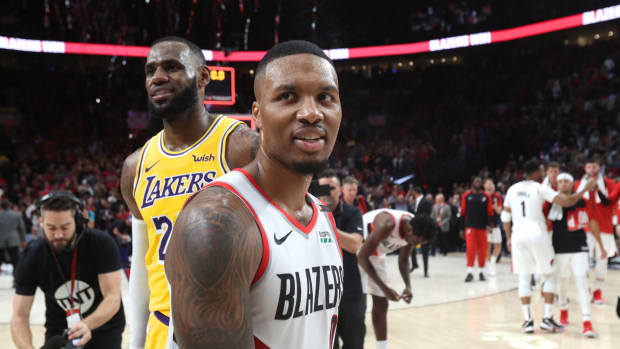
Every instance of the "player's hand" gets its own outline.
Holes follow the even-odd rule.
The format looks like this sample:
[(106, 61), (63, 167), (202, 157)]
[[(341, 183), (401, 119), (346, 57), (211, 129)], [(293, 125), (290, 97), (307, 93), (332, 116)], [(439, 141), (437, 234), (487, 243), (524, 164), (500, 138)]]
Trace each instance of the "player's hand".
[(407, 289), (406, 287), (401, 295), (401, 297), (407, 304), (411, 303), (413, 296), (411, 289), (407, 287)]
[(459, 234), (461, 239), (464, 240), (465, 240), (464, 230), (460, 230)]
[(591, 191), (595, 189), (597, 185), (597, 182), (595, 178), (592, 178), (588, 180), (585, 186), (585, 188), (589, 191)]
[(608, 256), (606, 251), (605, 248), (601, 247), (601, 258), (599, 259), (603, 260), (607, 259)]
[(511, 241), (509, 238), (507, 241), (507, 249), (510, 253), (511, 251)]
[(78, 338), (82, 339), (75, 345), (80, 347), (85, 345), (91, 340), (92, 336), (91, 332), (88, 326), (82, 320), (70, 328), (68, 335), (68, 339), (71, 340)]
[(401, 299), (401, 296), (393, 289), (389, 287), (386, 287), (385, 291), (384, 289), (383, 291), (385, 295), (388, 300), (397, 302), (398, 301)]

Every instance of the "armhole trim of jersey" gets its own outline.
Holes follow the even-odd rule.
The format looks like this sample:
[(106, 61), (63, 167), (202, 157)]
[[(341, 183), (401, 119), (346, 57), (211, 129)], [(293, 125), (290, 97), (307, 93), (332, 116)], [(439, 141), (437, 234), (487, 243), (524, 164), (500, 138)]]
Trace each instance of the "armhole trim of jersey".
[(140, 158), (139, 163), (136, 169), (133, 186), (133, 190), (134, 201), (135, 199), (139, 181), (142, 173), (142, 167), (144, 163), (144, 159), (145, 159), (148, 147), (152, 139), (150, 139), (143, 147), (140, 154)]
[(244, 204), (248, 209), (253, 216), (261, 234), (263, 250), (261, 261), (253, 279), (250, 285), (253, 285), (261, 279), (267, 269), (269, 264), (270, 252), (268, 239), (264, 229), (260, 220), (250, 203), (232, 186), (227, 183), (221, 182), (214, 182), (205, 186), (204, 188), (210, 187), (217, 186), (221, 187), (229, 191), (239, 198)]
[(220, 140), (220, 158), (219, 160), (221, 169), (223, 173), (227, 173), (231, 170), (228, 165), (226, 158), (227, 142), (229, 135), (243, 122), (239, 121), (234, 121), (228, 126)]
[(393, 214), (390, 212), (386, 210), (385, 213), (389, 214), (392, 219), (395, 226), (395, 230), (396, 228), (400, 236), (400, 222), (397, 223), (397, 222)]

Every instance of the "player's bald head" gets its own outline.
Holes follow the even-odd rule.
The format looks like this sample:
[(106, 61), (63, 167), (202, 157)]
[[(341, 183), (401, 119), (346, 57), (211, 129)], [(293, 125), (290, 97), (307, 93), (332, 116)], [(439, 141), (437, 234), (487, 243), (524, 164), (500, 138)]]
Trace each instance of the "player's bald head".
[(264, 78), (266, 70), (270, 63), (280, 58), (300, 54), (311, 54), (324, 59), (335, 69), (334, 63), (316, 44), (302, 40), (291, 40), (273, 46), (265, 55), (257, 65), (254, 85), (255, 95), (257, 98), (257, 90), (260, 81)]

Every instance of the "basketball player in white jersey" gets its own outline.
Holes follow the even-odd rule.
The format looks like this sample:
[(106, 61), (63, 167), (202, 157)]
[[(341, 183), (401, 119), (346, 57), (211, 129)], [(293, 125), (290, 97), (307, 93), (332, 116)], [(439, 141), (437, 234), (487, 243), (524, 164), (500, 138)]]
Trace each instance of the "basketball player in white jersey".
[[(362, 283), (364, 293), (370, 294), (373, 300), (372, 319), (378, 349), (387, 349), (387, 319), (388, 301), (398, 301), (403, 298), (409, 304), (413, 297), (411, 286), (408, 260), (412, 250), (417, 244), (432, 241), (438, 231), (438, 227), (434, 220), (427, 216), (416, 216), (406, 211), (387, 209), (377, 209), (363, 215), (365, 241), (358, 254), (358, 262), (362, 269)], [(405, 284), (405, 289), (400, 294), (387, 284), (386, 254), (400, 249), (398, 259), (399, 270)]]
[[(532, 159), (525, 163), (524, 168), (526, 175), (526, 179), (511, 186), (507, 193), (501, 218), (505, 228), (508, 246), (512, 253), (514, 271), (519, 277), (518, 290), (522, 305), (525, 319), (521, 329), (526, 333), (534, 333), (534, 324), (531, 314), (530, 306), (531, 298), (530, 276), (534, 273), (540, 274), (543, 282), (542, 290), (545, 301), (543, 320), (541, 324), (541, 329), (552, 332), (562, 332), (564, 327), (555, 322), (552, 316), (555, 287), (554, 264), (554, 252), (551, 239), (547, 232), (546, 223), (543, 213), (543, 205), (545, 201), (564, 207), (572, 206), (581, 198), (585, 190), (571, 195), (562, 194), (540, 183), (543, 176), (543, 170), (538, 160)], [(595, 181), (589, 181), (585, 188), (590, 189), (595, 188)]]
[(260, 130), (260, 145), (255, 161), (216, 180), (188, 200), (177, 221), (167, 251), (165, 267), (171, 290), (171, 308), (175, 337), (180, 348), (250, 348), (299, 349), (332, 348), (338, 320), (338, 308), (342, 291), (342, 258), (332, 214), (307, 192), (314, 173), (318, 173), (324, 166), (335, 144), (342, 115), (336, 71), (332, 62), (319, 47), (307, 41), (290, 41), (273, 46), (257, 66), (254, 87), (256, 100), (252, 106), (253, 119)]

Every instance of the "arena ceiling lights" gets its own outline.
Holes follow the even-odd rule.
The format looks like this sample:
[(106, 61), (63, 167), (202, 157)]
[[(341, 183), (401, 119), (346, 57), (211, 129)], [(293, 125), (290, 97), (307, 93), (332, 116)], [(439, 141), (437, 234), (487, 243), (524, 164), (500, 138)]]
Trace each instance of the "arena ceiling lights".
[[(400, 55), (409, 55), (421, 53), (484, 45), (530, 37), (596, 23), (614, 20), (620, 18), (620, 3), (619, 5), (588, 11), (582, 13), (507, 29), (488, 32), (476, 33), (452, 37), (448, 37), (413, 43), (349, 48), (330, 49), (325, 52), (334, 60), (377, 57)], [(19, 51), (48, 53), (119, 56), (136, 57), (146, 57), (150, 47), (53, 41), (16, 38), (0, 36), (0, 49)], [(228, 62), (246, 62), (259, 61), (267, 51), (231, 51), (227, 56), (224, 51), (202, 50), (207, 61)]]

